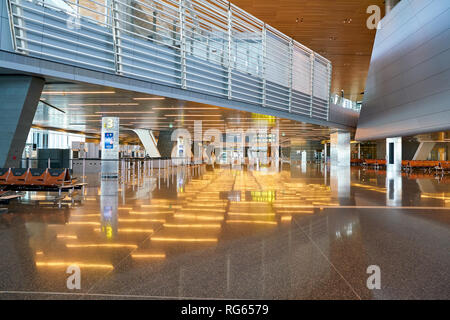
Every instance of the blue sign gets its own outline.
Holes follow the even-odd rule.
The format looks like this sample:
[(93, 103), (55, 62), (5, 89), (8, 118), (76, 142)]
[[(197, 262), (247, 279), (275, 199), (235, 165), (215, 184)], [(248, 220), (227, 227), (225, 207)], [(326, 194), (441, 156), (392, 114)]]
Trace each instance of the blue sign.
[(105, 133), (104, 145), (105, 149), (114, 149), (114, 133)]
[(103, 218), (106, 220), (110, 220), (112, 217), (112, 207), (110, 206), (105, 206), (103, 209)]

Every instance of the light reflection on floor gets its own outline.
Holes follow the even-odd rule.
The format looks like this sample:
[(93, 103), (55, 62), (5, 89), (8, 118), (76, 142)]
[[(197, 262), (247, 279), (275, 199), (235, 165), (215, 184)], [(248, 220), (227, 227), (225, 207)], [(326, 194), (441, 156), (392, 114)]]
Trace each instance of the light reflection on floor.
[[(77, 263), (83, 271), (83, 292), (107, 292), (117, 294), (146, 293), (144, 274), (152, 274), (153, 279), (151, 294), (165, 296), (189, 296), (186, 287), (178, 288), (189, 270), (197, 265), (199, 273), (209, 269), (210, 275), (193, 273), (196, 282), (204, 280), (212, 287), (223, 281), (223, 291), (211, 288), (192, 290), (191, 296), (206, 296), (250, 298), (264, 297), (285, 298), (354, 298), (354, 288), (349, 288), (321, 262), (317, 262), (321, 255), (340, 261), (341, 239), (348, 239), (351, 250), (361, 250), (354, 255), (360, 256), (367, 249), (359, 237), (367, 235), (361, 231), (360, 212), (374, 214), (392, 213), (391, 208), (419, 211), (419, 207), (431, 208), (428, 219), (435, 217), (442, 224), (444, 237), (449, 237), (448, 215), (450, 207), (449, 178), (430, 175), (387, 174), (383, 171), (354, 168), (344, 170), (316, 165), (288, 167), (283, 168), (271, 167), (254, 170), (250, 168), (212, 168), (204, 166), (174, 168), (170, 170), (134, 171), (125, 172), (118, 180), (102, 180), (96, 175), (86, 176), (87, 187), (80, 193), (58, 202), (53, 195), (29, 193), (20, 203), (12, 203), (9, 207), (10, 213), (1, 216), (2, 261), (0, 265), (0, 291), (46, 291), (65, 292), (66, 267)], [(270, 286), (264, 261), (269, 254), (274, 258), (282, 254), (282, 262), (275, 273), (288, 287)], [(240, 261), (244, 266), (234, 283), (230, 283), (231, 273), (230, 259), (234, 252), (242, 256), (239, 246), (251, 248), (252, 253)], [(313, 257), (291, 238), (296, 236), (321, 249)], [(266, 244), (275, 238), (287, 238), (288, 245)], [(361, 288), (356, 297), (378, 298)], [(257, 290), (251, 282), (254, 271), (259, 273), (262, 266), (262, 277), (252, 279), (258, 283)], [(318, 289), (311, 283), (298, 280), (302, 276), (316, 280)], [(218, 258), (221, 269), (218, 276), (213, 266)], [(290, 264), (297, 259), (303, 260), (297, 269)], [(439, 264), (448, 268), (448, 254)], [(328, 279), (326, 286), (321, 288), (322, 278)], [(358, 263), (348, 266), (348, 262), (343, 264), (352, 270)], [(253, 247), (262, 244), (262, 253)], [(339, 289), (327, 291), (329, 285)], [(434, 208), (447, 216), (437, 215)], [(300, 293), (307, 286), (309, 291)], [(283, 268), (290, 269), (285, 275)]]

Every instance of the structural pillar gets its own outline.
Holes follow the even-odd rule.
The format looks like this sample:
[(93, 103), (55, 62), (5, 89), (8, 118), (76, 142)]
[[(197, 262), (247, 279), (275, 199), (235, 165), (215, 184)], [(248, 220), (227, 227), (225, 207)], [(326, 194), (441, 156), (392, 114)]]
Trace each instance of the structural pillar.
[[(102, 179), (101, 182), (100, 210), (101, 214), (101, 231), (105, 236), (109, 240), (114, 239), (117, 234), (118, 222), (118, 181), (117, 179)], [(125, 191), (123, 188), (123, 194)]]
[(351, 169), (350, 165), (344, 166), (338, 166), (330, 165), (330, 187), (332, 195), (339, 200), (340, 205), (348, 205), (350, 200), (351, 180)]
[(386, 162), (387, 170), (390, 171), (401, 171), (402, 165), (402, 139), (401, 137), (398, 137), (394, 138), (387, 138), (386, 141)]
[(389, 170), (388, 168), (386, 175), (386, 205), (391, 206), (402, 206), (402, 175), (401, 171), (395, 170)]
[(45, 83), (45, 79), (30, 76), (20, 75), (8, 76), (10, 75), (0, 75), (0, 110), (1, 114), (0, 119), (0, 167), (19, 167), (20, 161), (36, 110)]
[(102, 153), (101, 151), (102, 164), (101, 166), (102, 178), (118, 178), (119, 160), (119, 118), (115, 117), (103, 117), (102, 120), (101, 147)]
[(421, 142), (417, 150), (414, 155), (413, 160), (426, 160), (436, 144), (435, 142)]
[(345, 132), (338, 131), (331, 134), (330, 140), (331, 166), (350, 166), (350, 160), (351, 156), (350, 149), (351, 148), (350, 141), (350, 132)]
[(331, 134), (330, 139), (330, 186), (333, 196), (338, 198), (341, 205), (348, 204), (350, 197), (350, 163), (351, 155), (350, 132), (338, 131)]

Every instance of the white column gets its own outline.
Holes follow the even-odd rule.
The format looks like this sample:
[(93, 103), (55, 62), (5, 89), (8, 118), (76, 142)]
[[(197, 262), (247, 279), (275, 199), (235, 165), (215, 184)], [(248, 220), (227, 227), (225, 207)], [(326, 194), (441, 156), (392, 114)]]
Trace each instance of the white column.
[(389, 206), (402, 206), (402, 175), (401, 171), (397, 170), (392, 170), (388, 169), (386, 175), (386, 204)]
[(350, 166), (350, 132), (342, 132), (338, 131), (331, 134), (330, 141), (330, 148), (331, 166)]
[(101, 141), (102, 173), (102, 177), (109, 178), (117, 178), (118, 174), (119, 146), (119, 118), (115, 117), (103, 117), (102, 120)]
[(350, 165), (344, 166), (336, 166), (330, 165), (330, 185), (332, 196), (338, 198), (341, 205), (346, 204), (345, 200), (346, 202), (350, 198), (351, 180), (351, 170)]
[(413, 158), (413, 160), (427, 160), (428, 157), (430, 153), (433, 149), (436, 144), (435, 142), (421, 142)]
[(101, 231), (105, 236), (109, 240), (114, 239), (117, 234), (118, 220), (118, 180), (115, 179), (111, 180), (109, 179), (105, 180), (101, 179), (101, 194), (100, 198), (101, 214)]
[(387, 170), (396, 171), (401, 171), (402, 163), (402, 139), (401, 137), (398, 137), (394, 138), (387, 138), (386, 141), (386, 160)]

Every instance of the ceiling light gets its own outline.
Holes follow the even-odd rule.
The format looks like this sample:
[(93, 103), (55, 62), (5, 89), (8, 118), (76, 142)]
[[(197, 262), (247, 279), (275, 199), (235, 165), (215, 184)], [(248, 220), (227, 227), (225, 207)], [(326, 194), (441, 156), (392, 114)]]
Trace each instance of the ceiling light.
[(165, 100), (165, 98), (163, 97), (141, 97), (139, 98), (133, 98), (133, 100), (138, 100), (136, 101), (145, 100)]
[(173, 120), (176, 122), (185, 122), (194, 121), (211, 122), (222, 122), (225, 120), (219, 119), (207, 119), (203, 120), (199, 119), (187, 119), (183, 120), (179, 119)]
[(94, 94), (115, 94), (115, 91), (43, 91), (42, 94), (45, 95), (75, 95)]
[(170, 114), (168, 115), (164, 115), (167, 117), (219, 117), (223, 116), (219, 114), (211, 115), (200, 115), (194, 114), (190, 115), (182, 114)]
[(90, 104), (67, 104), (70, 106), (132, 106), (139, 105), (139, 103), (94, 103)]
[(178, 108), (152, 108), (152, 110), (217, 110), (220, 108), (210, 107), (201, 107), (185, 108), (182, 107)]
[(99, 112), (95, 112), (98, 114), (137, 114), (135, 113), (144, 114), (152, 114), (155, 112), (151, 111), (115, 111), (105, 112), (101, 111)]

